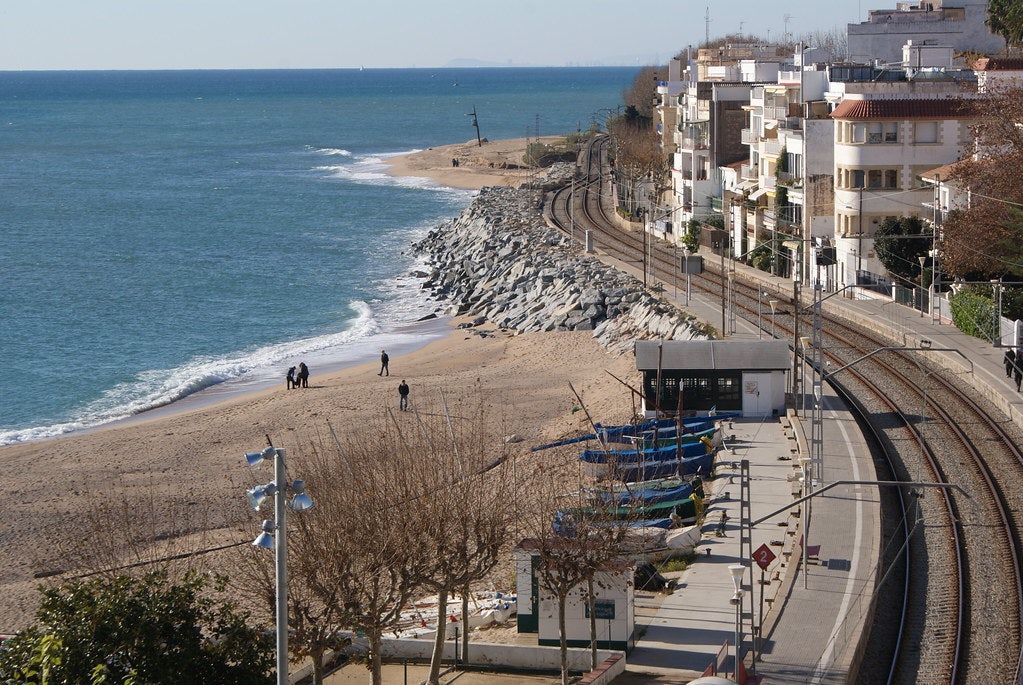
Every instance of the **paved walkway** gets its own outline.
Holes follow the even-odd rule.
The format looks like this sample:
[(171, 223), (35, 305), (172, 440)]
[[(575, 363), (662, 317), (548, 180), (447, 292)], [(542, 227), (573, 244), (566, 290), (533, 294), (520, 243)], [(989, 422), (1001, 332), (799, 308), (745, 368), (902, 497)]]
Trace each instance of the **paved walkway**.
[[(751, 545), (740, 550), (739, 478), (718, 478), (713, 482), (701, 553), (696, 563), (682, 575), (679, 587), (661, 603), (650, 625), (627, 660), (629, 672), (678, 675), (681, 680), (696, 677), (714, 662), (720, 675), (732, 673), (732, 657), (719, 658), (727, 641), (729, 653), (734, 649), (736, 618), (729, 564), (745, 563), (740, 637), (748, 673), (752, 676), (754, 661), (750, 653), (752, 628), (763, 620), (763, 642), (755, 666), (762, 683), (845, 683), (878, 576), (880, 514), (877, 487), (841, 485), (813, 499), (805, 512), (798, 506), (763, 521), (753, 529)], [(886, 300), (851, 291), (828, 298), (821, 306), (827, 311), (895, 336), (897, 345), (930, 349), (922, 362), (947, 368), (1023, 426), (1023, 399), (1001, 365), (1005, 349), (963, 334), (948, 323)], [(754, 521), (795, 501), (800, 485), (799, 454), (808, 454), (809, 416), (787, 418), (735, 421), (728, 433), (735, 433), (733, 455), (723, 454), (720, 460), (750, 460), (751, 517)], [(875, 480), (872, 461), (854, 418), (826, 386), (823, 401), (823, 480)], [(694, 290), (687, 308), (702, 320), (721, 327), (721, 297)], [(736, 270), (785, 302), (791, 299), (792, 283), (740, 264)], [(767, 569), (762, 586), (760, 568), (749, 559), (747, 550), (766, 544), (777, 557)], [(810, 514), (808, 545), (821, 547), (803, 572), (799, 539), (803, 534), (803, 513)], [(737, 317), (734, 339), (756, 339), (762, 336), (755, 325)], [(684, 288), (667, 287), (663, 295), (686, 307)], [(729, 517), (722, 537), (716, 537), (721, 511)], [(766, 616), (759, 612), (762, 587)], [(718, 474), (732, 475), (730, 467), (718, 469)], [(804, 288), (803, 297), (812, 298), (812, 292)], [(718, 260), (704, 249), (705, 259)]]

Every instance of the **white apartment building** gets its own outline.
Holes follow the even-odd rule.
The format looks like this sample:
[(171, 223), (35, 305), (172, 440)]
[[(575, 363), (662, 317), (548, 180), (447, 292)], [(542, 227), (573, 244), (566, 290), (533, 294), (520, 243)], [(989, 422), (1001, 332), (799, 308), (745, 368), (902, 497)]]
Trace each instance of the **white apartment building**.
[[(672, 206), (678, 223), (684, 226), (690, 219), (704, 217), (721, 211), (722, 183), (720, 167), (740, 161), (748, 156), (740, 135), (745, 123), (744, 107), (748, 104), (750, 91), (755, 83), (776, 80), (778, 71), (783, 61), (775, 47), (743, 44), (730, 44), (716, 48), (699, 50), (696, 60), (690, 60), (681, 74), (683, 88), (678, 93), (678, 121), (674, 137), (675, 151), (672, 156), (671, 171)], [(725, 249), (719, 244), (716, 249)]]
[(933, 189), (925, 185), (919, 177), (936, 168), (959, 160), (972, 143), (969, 126), (976, 114), (970, 103), (977, 95), (972, 72), (959, 72), (942, 67), (891, 74), (884, 81), (875, 73), (864, 77), (853, 69), (832, 68), (832, 84), (824, 98), (835, 105), (830, 117), (834, 120), (834, 207), (835, 239), (839, 269), (839, 285), (875, 286), (886, 291), (892, 282), (873, 251), (873, 236), (886, 217), (920, 216), (922, 206), (933, 201)]
[(993, 54), (1005, 49), (1005, 41), (989, 31), (986, 25), (988, 2), (984, 0), (922, 0), (918, 2), (897, 2), (894, 9), (869, 10), (866, 22), (847, 25), (849, 61), (864, 63), (899, 63), (903, 46), (908, 40), (920, 45), (927, 44), (949, 46), (959, 52), (972, 52), (980, 54)]
[(823, 96), (827, 89), (827, 73), (823, 66), (814, 62), (815, 50), (799, 50), (792, 64), (780, 69), (775, 83), (753, 86), (748, 106), (748, 126), (742, 132), (742, 140), (748, 147), (748, 163), (740, 169), (741, 180), (726, 206), (727, 224), (731, 229), (734, 254), (741, 259), (759, 244), (766, 243), (774, 254), (772, 270), (777, 274), (804, 281), (805, 264), (812, 264), (811, 274), (816, 273), (813, 247), (823, 245), (834, 233), (830, 210), (833, 193), (833, 126)]

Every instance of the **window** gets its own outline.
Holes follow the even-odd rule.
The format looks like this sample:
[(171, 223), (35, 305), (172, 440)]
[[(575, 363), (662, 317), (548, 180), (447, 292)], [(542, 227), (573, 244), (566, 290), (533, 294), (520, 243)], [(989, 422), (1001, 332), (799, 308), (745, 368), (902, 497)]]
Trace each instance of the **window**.
[(883, 174), (881, 170), (869, 170), (867, 173), (867, 188), (881, 188), (882, 184)]
[(914, 128), (914, 137), (916, 143), (938, 143), (938, 131), (937, 122), (917, 122)]
[(889, 144), (898, 142), (898, 122), (871, 122), (867, 124), (867, 142), (873, 144)]
[(867, 134), (866, 124), (862, 123), (855, 123), (852, 127), (852, 138), (850, 142), (857, 143), (862, 143), (866, 141), (866, 132)]
[(883, 188), (894, 189), (898, 188), (898, 170), (894, 169), (884, 170)]
[(852, 181), (851, 186), (853, 188), (861, 188), (865, 187), (865, 174), (864, 170), (856, 169), (851, 172)]

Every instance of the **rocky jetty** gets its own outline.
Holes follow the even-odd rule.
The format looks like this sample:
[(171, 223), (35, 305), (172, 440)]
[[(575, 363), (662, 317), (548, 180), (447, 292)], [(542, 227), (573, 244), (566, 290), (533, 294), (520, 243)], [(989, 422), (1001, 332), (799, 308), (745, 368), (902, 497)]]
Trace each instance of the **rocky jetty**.
[(690, 315), (645, 289), (640, 281), (584, 253), (580, 246), (558, 231), (546, 225), (536, 207), (536, 192), (524, 189), (484, 188), (458, 218), (440, 225), (412, 247), (418, 253), (426, 255), (431, 270), (423, 284), (443, 306), (446, 314), (474, 316), (476, 325), (488, 321), (503, 328), (519, 331), (591, 330), (602, 346), (615, 353), (631, 351), (635, 339), (655, 338), (684, 340), (709, 338), (706, 327)]

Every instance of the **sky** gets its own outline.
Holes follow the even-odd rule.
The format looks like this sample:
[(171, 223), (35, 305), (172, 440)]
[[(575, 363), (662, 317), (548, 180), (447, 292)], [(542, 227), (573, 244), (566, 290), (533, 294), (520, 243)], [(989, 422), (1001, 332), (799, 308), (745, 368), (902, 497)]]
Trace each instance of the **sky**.
[(787, 30), (792, 36), (819, 31), (844, 30), (847, 23), (863, 21), (869, 7), (895, 4), (889, 0), (867, 5), (861, 0), (791, 0), (766, 7), (761, 0), (731, 0), (724, 2), (621, 0), (231, 0), (0, 0), (0, 70), (326, 68), (435, 68), (456, 65), (458, 60), (473, 60), (491, 65), (562, 66), (662, 65), (679, 52), (704, 40), (709, 10), (709, 37), (756, 31), (764, 38), (777, 39)]

